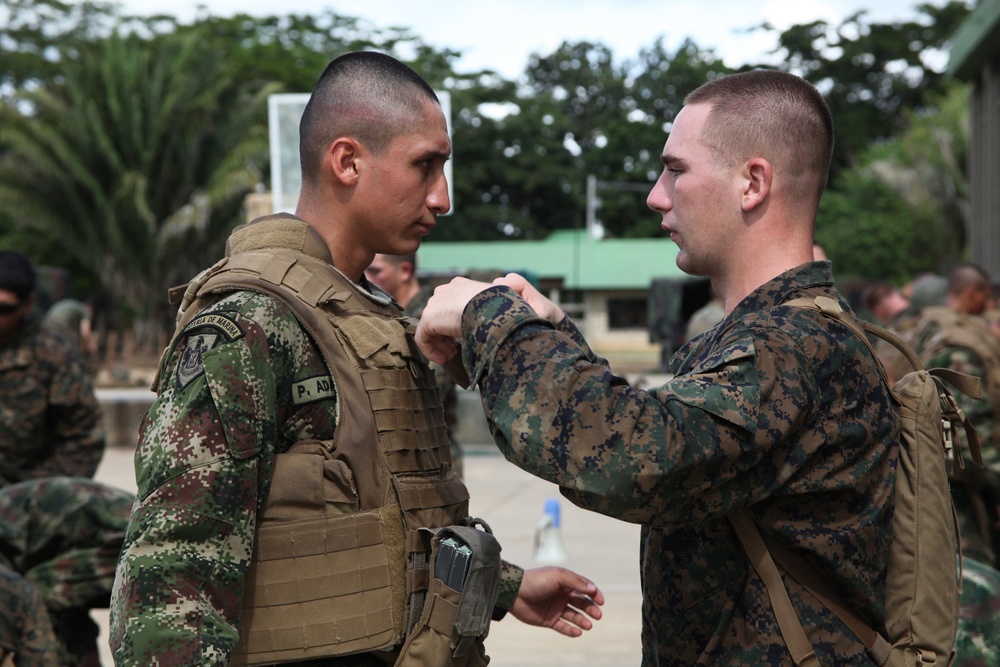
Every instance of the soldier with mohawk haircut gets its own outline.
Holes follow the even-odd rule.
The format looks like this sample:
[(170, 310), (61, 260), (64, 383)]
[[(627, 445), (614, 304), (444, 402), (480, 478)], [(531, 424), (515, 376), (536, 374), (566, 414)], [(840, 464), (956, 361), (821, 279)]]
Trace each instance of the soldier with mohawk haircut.
[[(432, 373), (399, 307), (363, 275), (377, 253), (413, 253), (450, 205), (444, 166), (452, 151), (445, 118), (435, 93), (415, 71), (388, 55), (356, 51), (333, 60), (318, 80), (300, 123), (301, 192), (295, 215), (270, 215), (233, 231), (225, 258), (174, 294), (181, 300), (177, 333), (164, 354), (156, 384), (157, 400), (142, 423), (136, 457), (138, 496), (120, 559), (111, 612), (112, 645), (117, 665), (229, 665), (285, 663), (343, 667), (378, 665), (485, 665), (483, 642), (493, 610), (573, 637), (590, 628), (603, 600), (596, 585), (560, 567), (523, 571), (499, 560), (499, 546), (467, 518), (469, 493), (452, 469), (443, 413)], [(436, 570), (446, 533), (476, 544), (466, 576), (447, 585)]]

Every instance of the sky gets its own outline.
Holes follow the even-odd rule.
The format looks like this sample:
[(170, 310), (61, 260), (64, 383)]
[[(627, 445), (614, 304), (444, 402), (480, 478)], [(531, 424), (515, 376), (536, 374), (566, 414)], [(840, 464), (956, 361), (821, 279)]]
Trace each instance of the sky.
[[(305, 0), (120, 0), (125, 12), (141, 14), (164, 13), (189, 21), (196, 16), (197, 6), (204, 6), (211, 15), (229, 16), (240, 11), (260, 16), (321, 12), (329, 8), (337, 14), (362, 18), (373, 28), (406, 27), (426, 43), (463, 52), (455, 67), (459, 73), (493, 69), (510, 80), (523, 74), (531, 53), (551, 54), (563, 41), (595, 41), (610, 47), (617, 62), (634, 57), (661, 36), (669, 52), (676, 49), (688, 36), (701, 48), (713, 48), (730, 68), (751, 62), (774, 63), (774, 57), (766, 54), (776, 43), (775, 35), (761, 31), (747, 34), (746, 29), (767, 22), (779, 29), (820, 19), (835, 25), (855, 11), (866, 10), (868, 21), (912, 20), (920, 0), (711, 0), (463, 0), (366, 0), (362, 1)], [(933, 4), (942, 4), (944, 0), (929, 0)]]

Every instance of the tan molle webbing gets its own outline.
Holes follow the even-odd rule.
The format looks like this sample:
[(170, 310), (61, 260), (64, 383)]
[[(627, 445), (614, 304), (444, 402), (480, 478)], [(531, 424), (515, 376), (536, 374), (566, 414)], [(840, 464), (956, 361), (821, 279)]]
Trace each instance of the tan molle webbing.
[(397, 390), (402, 379), (397, 371), (370, 370), (361, 372), (362, 381), (371, 402), (376, 427), (386, 455), (389, 469), (395, 473), (405, 473), (440, 468), (445, 462), (443, 455), (444, 449), (450, 446), (446, 430), (446, 422), (443, 410), (436, 409), (440, 404), (440, 395), (436, 387), (427, 387), (404, 393)]
[(242, 631), (231, 665), (262, 664), (360, 652), (391, 647), (398, 643), (403, 631), (401, 608), (393, 603), (393, 588), (401, 588), (403, 582), (391, 580), (399, 568), (392, 566), (403, 559), (403, 538), (398, 506), (387, 506), (378, 510), (329, 518), (312, 519), (273, 525), (258, 534), (252, 567), (256, 572), (246, 580), (254, 584), (246, 590), (241, 627), (246, 624), (250, 630)]

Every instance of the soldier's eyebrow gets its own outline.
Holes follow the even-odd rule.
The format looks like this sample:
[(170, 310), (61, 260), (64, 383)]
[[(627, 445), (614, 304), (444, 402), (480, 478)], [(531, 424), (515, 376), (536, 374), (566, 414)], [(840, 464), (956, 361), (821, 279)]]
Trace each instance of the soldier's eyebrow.
[(445, 161), (451, 160), (451, 151), (444, 151), (436, 149), (431, 149), (422, 154), (418, 157), (418, 161), (421, 161), (439, 159)]
[(664, 167), (669, 168), (682, 169), (686, 167), (686, 163), (682, 158), (669, 154), (665, 153), (660, 156), (660, 160)]

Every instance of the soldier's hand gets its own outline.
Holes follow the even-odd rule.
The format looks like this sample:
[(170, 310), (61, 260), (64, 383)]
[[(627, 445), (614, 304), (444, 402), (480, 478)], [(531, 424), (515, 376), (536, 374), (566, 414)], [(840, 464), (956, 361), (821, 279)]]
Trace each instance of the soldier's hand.
[(543, 295), (536, 289), (521, 275), (514, 273), (510, 273), (505, 276), (494, 280), (493, 285), (503, 285), (511, 288), (518, 293), (539, 316), (556, 325), (565, 317), (565, 312), (556, 304)]
[(569, 637), (577, 637), (594, 626), (591, 619), (598, 620), (603, 615), (600, 607), (604, 602), (603, 594), (594, 583), (576, 573), (561, 567), (543, 567), (525, 571), (517, 596), (509, 611), (516, 618), (526, 624), (550, 628)]
[(462, 334), (461, 325), (462, 317), (465, 307), (476, 294), (491, 287), (491, 284), (473, 281), (459, 277), (435, 289), (422, 314), (415, 335), (415, 340), (422, 351), (429, 359), (442, 366), (456, 354), (458, 348), (456, 341)]

